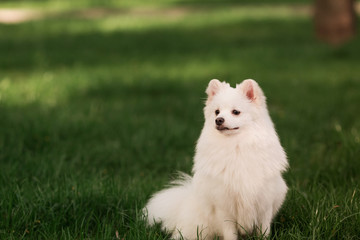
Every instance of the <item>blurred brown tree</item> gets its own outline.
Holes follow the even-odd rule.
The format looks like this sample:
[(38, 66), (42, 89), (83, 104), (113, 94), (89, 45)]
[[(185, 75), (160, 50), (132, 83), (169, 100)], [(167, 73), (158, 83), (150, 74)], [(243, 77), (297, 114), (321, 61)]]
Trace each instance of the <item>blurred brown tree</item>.
[(353, 0), (315, 0), (315, 29), (317, 37), (323, 41), (333, 45), (339, 45), (347, 41), (352, 38), (355, 34), (356, 30), (355, 24), (356, 20), (355, 5)]

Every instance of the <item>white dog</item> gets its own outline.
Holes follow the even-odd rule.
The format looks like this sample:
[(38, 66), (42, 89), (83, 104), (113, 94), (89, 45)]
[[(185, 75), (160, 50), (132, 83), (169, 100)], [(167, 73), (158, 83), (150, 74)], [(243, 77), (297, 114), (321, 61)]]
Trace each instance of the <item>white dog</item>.
[(192, 177), (185, 175), (172, 186), (157, 193), (151, 198), (145, 208), (149, 224), (161, 222), (164, 230), (172, 233), (172, 238), (197, 239), (212, 239), (216, 236), (226, 240), (237, 239), (239, 235), (250, 234), (256, 232), (265, 236), (269, 234), (271, 221), (283, 203), (287, 190), (282, 174), (288, 166), (286, 155), (280, 143), (267, 109), (265, 96), (255, 80), (245, 80), (234, 89), (227, 83), (215, 79), (210, 81), (206, 92), (208, 96), (204, 110), (205, 123), (196, 147)]

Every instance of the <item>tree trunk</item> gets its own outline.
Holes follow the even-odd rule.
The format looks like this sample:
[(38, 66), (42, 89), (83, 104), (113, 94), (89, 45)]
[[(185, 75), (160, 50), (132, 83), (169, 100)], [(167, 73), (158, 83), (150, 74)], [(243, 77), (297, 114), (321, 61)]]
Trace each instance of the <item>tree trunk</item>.
[(317, 37), (321, 40), (333, 45), (339, 45), (349, 40), (355, 35), (356, 27), (355, 28), (356, 17), (354, 1), (352, 0), (315, 0), (315, 28)]

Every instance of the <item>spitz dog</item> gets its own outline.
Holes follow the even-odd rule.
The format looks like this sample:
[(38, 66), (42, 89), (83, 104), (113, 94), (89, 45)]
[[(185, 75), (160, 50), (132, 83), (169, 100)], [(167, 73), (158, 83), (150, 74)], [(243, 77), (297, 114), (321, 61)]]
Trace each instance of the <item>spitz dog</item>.
[(287, 157), (280, 143), (272, 121), (268, 113), (265, 96), (256, 81), (250, 79), (245, 81), (233, 88), (227, 83), (215, 79), (210, 81), (206, 91), (207, 95), (206, 105), (204, 109), (205, 123), (197, 143), (192, 177), (184, 174), (168, 188), (156, 193), (149, 201), (144, 209), (149, 224), (161, 223), (164, 230), (171, 233), (173, 239), (212, 239), (216, 237), (227, 240), (234, 240), (241, 236), (252, 234), (269, 235), (271, 222), (286, 197), (287, 187), (281, 175), (288, 167)]

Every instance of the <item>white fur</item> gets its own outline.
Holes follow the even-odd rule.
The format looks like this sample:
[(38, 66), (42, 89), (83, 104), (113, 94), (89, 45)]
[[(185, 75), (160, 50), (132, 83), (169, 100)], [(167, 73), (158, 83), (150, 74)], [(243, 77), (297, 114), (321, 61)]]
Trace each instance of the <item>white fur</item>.
[[(216, 80), (211, 80), (207, 89), (208, 98), (204, 109), (205, 123), (197, 144), (192, 177), (183, 174), (182, 179), (172, 186), (157, 193), (151, 198), (145, 208), (149, 224), (160, 221), (164, 230), (171, 232), (173, 238), (178, 239), (182, 237), (186, 239), (211, 239), (216, 235), (226, 240), (237, 239), (238, 235), (253, 233), (254, 230), (265, 235), (269, 234), (271, 221), (283, 203), (287, 191), (287, 187), (281, 174), (288, 166), (286, 155), (280, 143), (267, 109), (265, 97), (257, 83), (253, 80), (245, 80), (234, 89), (227, 83)], [(216, 128), (215, 119), (221, 117), (226, 120), (221, 127), (229, 128), (221, 131)], [(239, 115), (233, 115), (232, 110), (242, 111)], [(219, 115), (215, 114), (215, 110), (219, 110)]]

